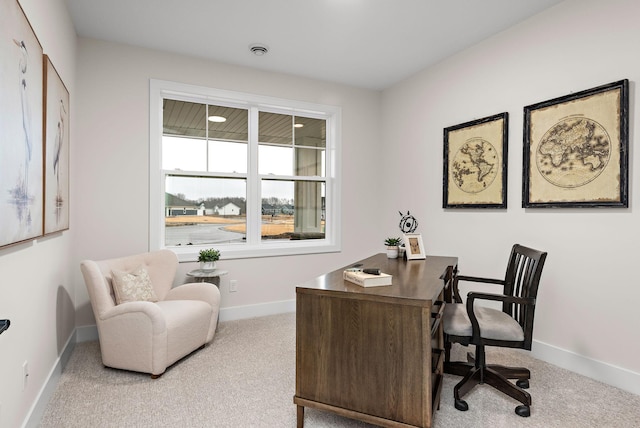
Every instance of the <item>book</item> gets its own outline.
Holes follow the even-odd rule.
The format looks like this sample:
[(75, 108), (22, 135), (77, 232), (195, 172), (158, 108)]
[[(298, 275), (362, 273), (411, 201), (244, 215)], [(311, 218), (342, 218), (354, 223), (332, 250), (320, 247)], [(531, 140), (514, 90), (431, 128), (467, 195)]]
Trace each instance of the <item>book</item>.
[(383, 286), (392, 285), (392, 275), (384, 273), (380, 273), (379, 275), (368, 274), (361, 271), (351, 271), (347, 270), (343, 272), (343, 278), (348, 281), (363, 287), (368, 287)]

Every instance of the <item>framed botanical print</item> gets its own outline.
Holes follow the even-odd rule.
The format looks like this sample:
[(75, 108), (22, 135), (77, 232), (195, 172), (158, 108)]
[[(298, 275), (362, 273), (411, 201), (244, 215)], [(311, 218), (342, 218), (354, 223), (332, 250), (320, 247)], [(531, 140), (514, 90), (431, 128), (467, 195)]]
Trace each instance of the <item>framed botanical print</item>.
[(45, 54), (44, 65), (44, 84), (45, 128), (44, 132), (45, 148), (44, 189), (44, 233), (47, 234), (69, 229), (69, 93), (52, 63), (49, 57)]
[(629, 109), (628, 80), (622, 80), (608, 84), (528, 106), (524, 108), (524, 146), (523, 150), (524, 174), (522, 206), (526, 208), (539, 207), (628, 207), (628, 133)]
[(0, 160), (0, 247), (34, 239), (42, 235), (43, 231), (43, 95), (43, 50), (28, 20), (19, 4), (16, 0), (0, 1)]
[(507, 188), (507, 163), (508, 113), (504, 112), (496, 115), (449, 127), (444, 129), (444, 141), (443, 208), (507, 208), (506, 196)]

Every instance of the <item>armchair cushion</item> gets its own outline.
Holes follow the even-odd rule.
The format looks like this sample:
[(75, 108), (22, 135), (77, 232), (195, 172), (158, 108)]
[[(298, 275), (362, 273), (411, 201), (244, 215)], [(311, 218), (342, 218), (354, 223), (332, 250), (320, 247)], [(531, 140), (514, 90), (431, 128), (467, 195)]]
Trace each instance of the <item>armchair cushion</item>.
[(115, 269), (112, 270), (112, 283), (116, 304), (120, 304), (135, 301), (144, 301), (157, 302), (158, 300), (153, 288), (148, 272), (142, 264), (131, 272), (126, 272)]
[[(524, 333), (519, 323), (510, 316), (500, 310), (475, 305), (474, 309), (480, 328), (480, 337), (487, 339), (514, 341), (520, 341), (524, 340)], [(444, 310), (444, 332), (449, 335), (457, 336), (470, 337), (473, 335), (471, 322), (464, 304), (446, 304)]]

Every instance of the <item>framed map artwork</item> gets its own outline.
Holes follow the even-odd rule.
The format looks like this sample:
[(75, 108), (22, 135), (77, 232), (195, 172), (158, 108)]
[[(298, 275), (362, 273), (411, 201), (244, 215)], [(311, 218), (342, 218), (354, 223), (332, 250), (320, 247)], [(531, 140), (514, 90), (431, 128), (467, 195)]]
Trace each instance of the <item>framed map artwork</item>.
[(507, 188), (507, 166), (508, 112), (498, 114), (444, 129), (444, 139), (443, 208), (507, 208), (506, 192)]
[(524, 147), (523, 151), (524, 173), (522, 206), (526, 208), (535, 207), (628, 207), (628, 81), (626, 79), (529, 106), (524, 108)]

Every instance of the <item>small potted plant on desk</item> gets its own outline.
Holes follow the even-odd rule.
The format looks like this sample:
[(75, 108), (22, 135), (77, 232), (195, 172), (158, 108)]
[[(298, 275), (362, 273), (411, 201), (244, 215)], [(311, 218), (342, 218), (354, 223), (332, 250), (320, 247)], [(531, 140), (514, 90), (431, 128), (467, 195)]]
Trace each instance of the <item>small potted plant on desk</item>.
[(384, 242), (387, 247), (387, 257), (392, 259), (398, 257), (398, 248), (402, 240), (400, 237), (396, 237), (392, 238), (387, 238)]
[(211, 271), (215, 270), (216, 266), (216, 262), (220, 257), (220, 251), (215, 249), (204, 249), (199, 252), (198, 260), (200, 263), (200, 269), (204, 271)]

